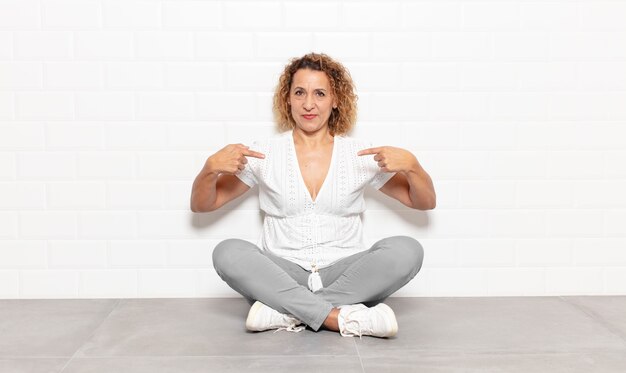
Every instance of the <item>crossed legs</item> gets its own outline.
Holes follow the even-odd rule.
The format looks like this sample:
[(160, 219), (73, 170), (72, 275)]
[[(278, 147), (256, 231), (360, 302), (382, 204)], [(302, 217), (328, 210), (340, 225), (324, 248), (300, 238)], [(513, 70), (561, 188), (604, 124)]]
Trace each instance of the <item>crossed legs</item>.
[(337, 320), (338, 306), (358, 303), (375, 304), (383, 300), (409, 282), (421, 269), (423, 258), (423, 249), (417, 240), (406, 236), (394, 236), (377, 241), (370, 249), (343, 259), (332, 265), (319, 271), (324, 287), (314, 293), (307, 288), (307, 280), (310, 273), (294, 263), (261, 250), (255, 245), (247, 241), (238, 239), (230, 239), (220, 242), (215, 248), (213, 254), (213, 264), (218, 274), (228, 285), (247, 299), (250, 304), (257, 300), (279, 312), (293, 315), (316, 331), (323, 326), (331, 330), (338, 330)]

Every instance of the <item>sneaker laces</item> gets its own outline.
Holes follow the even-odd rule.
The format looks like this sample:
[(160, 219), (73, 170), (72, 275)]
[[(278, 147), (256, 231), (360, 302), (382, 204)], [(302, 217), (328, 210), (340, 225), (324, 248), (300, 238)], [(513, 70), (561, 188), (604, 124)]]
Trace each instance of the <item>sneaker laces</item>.
[(294, 324), (293, 324), (286, 327), (282, 327), (275, 330), (273, 333), (275, 333), (282, 330), (290, 332), (300, 332), (306, 328), (304, 325), (298, 326), (297, 326)]
[(303, 323), (291, 315), (281, 314), (282, 319), (280, 323), (278, 324), (288, 325), (279, 328), (274, 331), (274, 333), (275, 333), (282, 330), (292, 332), (300, 332), (306, 328), (306, 326), (304, 325), (299, 325)]
[(350, 317), (353, 313), (368, 310), (367, 306), (363, 308), (354, 309), (346, 313), (344, 317), (344, 330), (341, 334), (348, 334), (346, 332), (351, 333), (355, 335), (358, 335), (360, 339), (362, 339), (363, 331), (367, 329), (361, 325), (361, 321), (357, 318), (353, 319)]

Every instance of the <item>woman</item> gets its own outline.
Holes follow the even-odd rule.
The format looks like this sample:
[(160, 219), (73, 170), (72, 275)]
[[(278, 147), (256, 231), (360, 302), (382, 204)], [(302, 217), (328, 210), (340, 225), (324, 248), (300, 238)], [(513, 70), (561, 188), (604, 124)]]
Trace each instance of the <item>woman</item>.
[(274, 97), (274, 111), (282, 134), (245, 146), (241, 144), (228, 145), (209, 157), (193, 184), (190, 209), (195, 212), (214, 211), (258, 184), (260, 207), (264, 212), (263, 232), (258, 246), (241, 239), (227, 239), (216, 246), (213, 253), (213, 263), (219, 276), (252, 304), (245, 324), (250, 331), (277, 330), (302, 331), (304, 324), (316, 331), (323, 327), (345, 336), (366, 335), (388, 337), (396, 335), (398, 327), (394, 312), (382, 301), (410, 281), (422, 267), (423, 249), (415, 239), (404, 236), (389, 237), (376, 242), (370, 249), (364, 248), (361, 215), (364, 209), (363, 189), (369, 185), (410, 207), (422, 210), (435, 208), (435, 194), (432, 182), (413, 154), (406, 150), (388, 146), (373, 147), (368, 143), (345, 136), (356, 122), (356, 96), (350, 75), (342, 65), (324, 54), (310, 53), (289, 63), (281, 76)]

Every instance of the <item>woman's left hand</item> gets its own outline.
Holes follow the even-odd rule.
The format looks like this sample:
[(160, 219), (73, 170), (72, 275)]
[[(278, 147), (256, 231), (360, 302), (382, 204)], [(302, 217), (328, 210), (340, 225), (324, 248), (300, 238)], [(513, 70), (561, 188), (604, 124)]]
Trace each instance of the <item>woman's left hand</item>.
[(360, 156), (374, 154), (374, 160), (378, 162), (378, 166), (385, 172), (397, 172), (406, 173), (419, 167), (419, 164), (415, 156), (407, 150), (400, 148), (389, 146), (381, 146), (361, 150), (356, 154)]

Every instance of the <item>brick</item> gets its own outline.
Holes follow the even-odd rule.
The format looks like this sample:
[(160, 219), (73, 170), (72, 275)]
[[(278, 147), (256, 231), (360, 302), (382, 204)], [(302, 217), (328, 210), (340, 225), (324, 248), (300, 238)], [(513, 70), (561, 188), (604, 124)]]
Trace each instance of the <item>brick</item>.
[(576, 212), (569, 210), (561, 210), (559, 211), (551, 211), (547, 212), (547, 223), (548, 235), (554, 237), (583, 238), (601, 237), (604, 233), (604, 219), (602, 211), (594, 210), (579, 210)]
[(94, 150), (103, 148), (103, 128), (98, 124), (93, 125), (84, 123), (78, 125), (71, 123), (65, 123), (64, 122), (51, 124), (46, 127), (46, 144), (47, 150), (67, 150), (71, 149), (80, 150)]
[(463, 30), (470, 31), (503, 31), (518, 30), (520, 21), (519, 3), (513, 2), (479, 1), (481, 2), (465, 2), (462, 4), (463, 10)]
[(126, 150), (159, 149), (165, 149), (167, 142), (167, 136), (166, 125), (155, 122), (148, 124), (138, 121), (114, 123), (106, 125), (104, 129), (105, 145), (105, 149)]
[(541, 238), (546, 236), (546, 220), (545, 211), (541, 210), (491, 210), (488, 217), (489, 233), (490, 237), (528, 238)]
[(256, 2), (246, 1), (239, 1), (235, 2), (228, 2), (223, 4), (223, 15), (224, 13), (223, 25), (226, 30), (234, 29), (239, 30), (254, 30), (279, 29), (282, 25), (282, 16), (281, 4), (278, 2), (254, 1)]
[(78, 119), (86, 120), (90, 119), (105, 120), (124, 120), (133, 119), (134, 112), (135, 98), (132, 93), (114, 92), (84, 92), (75, 94), (76, 100), (76, 114)]
[(137, 111), (136, 116), (140, 119), (164, 120), (175, 119), (181, 120), (188, 119), (192, 119), (194, 114), (194, 96), (190, 93), (147, 93), (139, 94), (137, 98)]
[(0, 297), (3, 299), (19, 299), (19, 271), (15, 270), (0, 270)]
[(74, 33), (74, 53), (76, 58), (88, 60), (97, 60), (99, 61), (111, 59), (130, 59), (133, 55), (132, 45), (133, 35), (131, 32), (123, 31), (115, 31), (108, 30), (104, 31), (80, 31)]
[(216, 59), (229, 61), (234, 59), (247, 60), (251, 60), (254, 54), (255, 46), (254, 42), (255, 38), (253, 32), (240, 32), (236, 31), (228, 32), (204, 32), (200, 31), (195, 34), (195, 48), (196, 57), (200, 59)]
[(110, 62), (105, 64), (105, 84), (107, 88), (128, 89), (136, 89), (140, 88), (147, 89), (154, 89), (164, 87), (164, 71), (163, 64), (159, 62)]
[(16, 108), (17, 118), (21, 120), (43, 119), (48, 120), (53, 120), (74, 119), (74, 107), (72, 94), (68, 92), (20, 92), (16, 94)]
[(573, 59), (587, 61), (596, 61), (608, 59), (622, 59), (626, 57), (626, 49), (620, 47), (626, 44), (626, 32), (604, 32), (600, 33), (585, 31), (574, 31), (570, 32), (564, 31), (552, 32), (549, 39), (550, 47), (550, 51), (549, 56), (553, 59)]
[(459, 68), (457, 63), (441, 61), (436, 63), (428, 62), (402, 63), (400, 68), (401, 74), (400, 87), (407, 90), (428, 92), (437, 91), (454, 91), (458, 89), (460, 77)]
[(163, 268), (166, 264), (166, 250), (167, 244), (163, 241), (147, 241), (131, 240), (119, 241), (115, 240), (111, 241), (109, 250), (110, 254), (110, 268)]
[(44, 133), (45, 133), (43, 125), (37, 124), (30, 124), (26, 125), (13, 122), (3, 123), (0, 127), (0, 147), (3, 151), (14, 150), (43, 150), (45, 146)]
[(492, 96), (490, 100), (490, 111), (492, 119), (499, 119), (514, 120), (518, 121), (523, 120), (544, 120), (548, 115), (550, 94), (518, 92), (503, 92)]
[(41, 11), (40, 2), (35, 0), (12, 0), (0, 2), (0, 29), (12, 30), (31, 29), (36, 29), (41, 28)]
[(20, 298), (25, 299), (59, 299), (78, 298), (79, 277), (80, 273), (76, 270), (57, 270), (53, 271), (45, 270), (25, 270), (20, 273)]
[(362, 2), (356, 3), (348, 2), (343, 4), (343, 10), (341, 22), (341, 26), (346, 29), (353, 30), (381, 30), (388, 31), (400, 28), (401, 24), (399, 21), (401, 14), (401, 3), (397, 2)]
[(626, 17), (626, 4), (618, 1), (597, 1), (595, 2), (584, 2), (580, 4), (580, 29), (587, 31), (626, 31), (626, 27), (623, 21)]
[(515, 182), (499, 181), (468, 181), (459, 183), (459, 206), (462, 208), (488, 208), (492, 209), (507, 208), (513, 208), (516, 204), (516, 186)]
[(177, 1), (166, 1), (162, 3), (163, 24), (165, 28), (178, 29), (189, 29), (193, 30), (202, 29), (219, 29), (221, 26), (221, 6), (220, 2)]
[(48, 242), (48, 260), (49, 268), (54, 269), (86, 269), (103, 268), (107, 267), (107, 245), (105, 241), (73, 240), (54, 240)]
[(466, 268), (439, 268), (428, 271), (428, 290), (430, 294), (436, 294), (440, 296), (475, 296), (487, 293), (489, 282), (488, 272), (486, 270), (475, 268), (470, 269)]
[(175, 270), (169, 269), (165, 270), (155, 269), (138, 270), (138, 296), (141, 298), (166, 297), (188, 297), (196, 295), (197, 279), (196, 272), (192, 270), (182, 269)]
[(404, 29), (426, 31), (451, 31), (460, 30), (462, 25), (463, 9), (458, 3), (452, 2), (436, 2), (426, 1), (424, 2), (416, 2), (402, 3), (401, 16)]
[(16, 177), (16, 159), (15, 154), (8, 153), (0, 153), (0, 180), (14, 180)]
[[(258, 120), (255, 109), (257, 98), (254, 94), (246, 93), (198, 93), (196, 96), (196, 119), (217, 120)], [(241, 102), (246, 102), (247, 110), (241, 110)]]
[(24, 210), (45, 209), (46, 193), (45, 184), (36, 182), (32, 183), (22, 182), (12, 182), (8, 183), (2, 182), (0, 185), (0, 209)]
[(73, 52), (73, 37), (71, 32), (65, 31), (16, 31), (14, 34), (14, 58), (19, 59), (55, 60), (70, 60)]
[[(185, 88), (194, 89), (221, 90), (224, 86), (224, 65), (217, 63), (169, 63), (164, 65), (164, 76), (165, 86), (169, 88)], [(237, 69), (237, 72), (245, 72), (247, 70)]]
[(156, 183), (152, 182), (109, 182), (107, 185), (107, 193), (106, 204), (108, 209), (159, 209), (163, 207), (165, 197), (164, 186), (161, 182)]
[(177, 123), (175, 124), (169, 124), (167, 129), (168, 134), (167, 138), (169, 147), (176, 150), (194, 150), (221, 149), (224, 145), (225, 130), (223, 125), (219, 125), (200, 123), (185, 124)]
[(11, 241), (4, 240), (0, 242), (0, 269), (21, 269), (46, 268), (47, 263), (46, 246), (46, 242), (37, 240)]
[[(328, 55), (346, 64), (352, 61), (360, 62), (370, 57), (370, 49), (369, 37), (366, 33), (360, 32), (315, 32), (313, 35), (313, 50), (322, 51)], [(350, 48), (346, 48), (346, 45), (350, 45)]]
[(118, 0), (103, 0), (103, 23), (105, 28), (112, 29), (128, 29), (132, 30), (143, 29), (153, 29), (161, 27), (161, 3), (152, 1)]
[(0, 92), (0, 119), (5, 120), (11, 120), (15, 118), (15, 95), (11, 92)]
[(43, 26), (47, 29), (94, 29), (100, 27), (102, 18), (100, 1), (68, 0), (42, 0)]
[(574, 207), (574, 201), (575, 189), (570, 181), (521, 181), (517, 183), (517, 199), (518, 207), (525, 208), (547, 209), (552, 208), (570, 208)]
[(424, 42), (420, 44), (424, 58), (428, 56), (426, 51), (432, 50), (432, 57), (437, 60), (459, 60), (484, 61), (490, 59), (492, 51), (492, 40), (490, 33), (477, 31), (469, 33), (463, 32), (434, 32), (430, 43)]
[(70, 180), (76, 178), (76, 158), (75, 154), (68, 152), (23, 152), (18, 155), (18, 178), (26, 180)]
[[(432, 39), (434, 38), (430, 33), (420, 32), (405, 32), (394, 32), (372, 33), (370, 37), (371, 58), (375, 61), (397, 61), (412, 62), (432, 59), (433, 53), (433, 46), (436, 41)], [(408, 44), (412, 47), (407, 48)]]
[(194, 155), (187, 152), (141, 152), (138, 157), (138, 177), (142, 179), (159, 180), (191, 180), (197, 173), (197, 166), (194, 162)]
[(48, 194), (48, 209), (73, 210), (100, 209), (105, 208), (105, 183), (101, 182), (55, 182), (47, 184)]
[(539, 31), (548, 31), (577, 30), (579, 23), (579, 3), (567, 1), (560, 1), (558, 2), (523, 2), (519, 3), (521, 19), (520, 20), (520, 26), (522, 30)]
[(300, 30), (303, 28), (313, 28), (317, 30), (332, 29), (336, 29), (340, 26), (343, 26), (343, 22), (340, 22), (339, 14), (340, 14), (340, 3), (331, 3), (309, 2), (301, 1), (303, 2), (287, 2), (283, 3), (284, 15), (284, 28), (292, 30)]
[(601, 294), (604, 288), (603, 283), (603, 270), (599, 268), (550, 268), (546, 273), (546, 292), (550, 295), (578, 295)]
[(192, 240), (167, 240), (167, 266), (170, 268), (213, 268), (212, 257), (212, 251), (217, 244), (223, 240), (217, 239), (203, 239), (201, 240), (196, 239)]
[(5, 90), (41, 89), (43, 83), (42, 64), (37, 62), (0, 62), (0, 87)]
[(487, 293), (491, 296), (541, 296), (545, 294), (545, 271), (541, 269), (516, 268), (516, 269), (497, 268), (487, 269), (488, 283), (488, 289)]
[(80, 283), (79, 294), (81, 298), (138, 298), (137, 285), (137, 271), (132, 269), (126, 270), (120, 270), (108, 269), (106, 270), (84, 270), (80, 272)]
[(280, 32), (258, 32), (255, 39), (256, 43), (256, 55), (260, 61), (265, 61), (280, 62), (285, 64), (289, 63), (289, 60), (295, 57), (300, 57), (312, 51), (313, 39), (313, 34), (305, 32), (292, 32), (288, 33)]
[(577, 81), (580, 76), (577, 71), (579, 69), (576, 62), (562, 61), (555, 62), (545, 61), (524, 61), (518, 63), (519, 89), (525, 91), (540, 91), (563, 90), (575, 90), (577, 86)]
[(256, 63), (231, 63), (226, 66), (225, 86), (228, 91), (263, 91), (273, 93), (283, 69), (280, 64)]
[(565, 238), (564, 239), (554, 238), (541, 238), (539, 239), (518, 239), (516, 243), (516, 258), (518, 266), (523, 267), (566, 267), (572, 265), (572, 246), (573, 240)]
[(78, 213), (78, 237), (90, 239), (122, 239), (135, 238), (137, 235), (136, 213), (128, 211), (105, 211), (101, 212), (82, 212)]
[(515, 241), (511, 239), (473, 239), (469, 240), (464, 240), (459, 243), (459, 248), (460, 266), (465, 267), (512, 267), (515, 263)]
[(43, 65), (44, 76), (43, 83), (44, 87), (52, 89), (95, 89), (103, 87), (103, 69), (102, 64), (91, 62), (48, 62)]
[(82, 152), (78, 154), (78, 176), (82, 179), (110, 180), (131, 179), (135, 176), (135, 154), (128, 152), (108, 152)]
[(23, 239), (75, 239), (77, 230), (77, 220), (76, 213), (69, 211), (35, 211), (31, 212), (20, 212), (19, 217), (19, 237)]
[(191, 32), (179, 31), (139, 31), (135, 33), (134, 44), (135, 57), (142, 59), (169, 59), (185, 60), (193, 58), (193, 36)]

